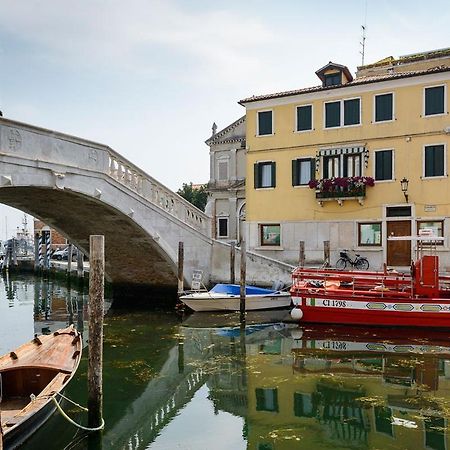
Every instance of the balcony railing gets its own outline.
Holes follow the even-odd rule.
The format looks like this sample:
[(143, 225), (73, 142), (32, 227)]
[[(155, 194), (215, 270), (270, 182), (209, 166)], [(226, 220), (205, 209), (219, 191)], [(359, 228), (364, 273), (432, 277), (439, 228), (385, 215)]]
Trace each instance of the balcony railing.
[(358, 187), (345, 187), (333, 186), (332, 190), (328, 191), (316, 190), (316, 199), (326, 199), (328, 198), (333, 199), (339, 198), (360, 197), (365, 197), (366, 193), (366, 186), (365, 185)]
[(344, 199), (356, 199), (362, 206), (366, 193), (366, 186), (374, 186), (374, 179), (370, 177), (337, 177), (335, 178), (316, 180), (311, 180), (309, 183), (309, 187), (315, 190), (317, 202), (322, 206), (324, 201), (336, 200), (342, 206)]

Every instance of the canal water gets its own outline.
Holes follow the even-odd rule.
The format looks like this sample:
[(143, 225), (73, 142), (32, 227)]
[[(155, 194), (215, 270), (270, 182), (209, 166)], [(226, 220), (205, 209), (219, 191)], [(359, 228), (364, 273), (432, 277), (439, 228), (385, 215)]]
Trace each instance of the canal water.
[[(57, 413), (24, 445), (23, 449), (153, 449), (161, 450), (246, 449), (257, 450), (320, 449), (421, 449), (444, 450), (449, 448), (450, 386), (450, 336), (443, 332), (408, 330), (404, 331), (319, 327), (302, 327), (280, 323), (280, 313), (270, 312), (249, 315), (246, 327), (240, 327), (234, 314), (193, 314), (182, 316), (174, 307), (137, 309), (131, 306), (118, 308), (108, 299), (109, 308), (105, 318), (104, 366), (104, 417), (107, 425), (100, 438), (82, 433)], [(38, 334), (51, 332), (72, 322), (83, 332), (84, 354), (82, 362), (66, 393), (74, 401), (85, 405), (87, 394), (87, 295), (58, 282), (22, 276), (0, 280), (0, 354), (4, 354)], [(86, 414), (70, 404), (64, 404), (65, 411), (77, 422), (86, 425)]]

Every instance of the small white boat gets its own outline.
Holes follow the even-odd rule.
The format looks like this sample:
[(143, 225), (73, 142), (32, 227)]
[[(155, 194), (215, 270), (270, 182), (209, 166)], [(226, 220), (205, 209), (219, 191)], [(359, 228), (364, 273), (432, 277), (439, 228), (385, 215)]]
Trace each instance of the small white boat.
[[(195, 311), (240, 311), (240, 286), (235, 284), (216, 284), (210, 291), (204, 292), (194, 292), (186, 294), (180, 296), (180, 300), (190, 308)], [(246, 311), (282, 308), (290, 307), (291, 299), (290, 293), (278, 290), (267, 289), (250, 286), (246, 286), (246, 296), (245, 307)]]

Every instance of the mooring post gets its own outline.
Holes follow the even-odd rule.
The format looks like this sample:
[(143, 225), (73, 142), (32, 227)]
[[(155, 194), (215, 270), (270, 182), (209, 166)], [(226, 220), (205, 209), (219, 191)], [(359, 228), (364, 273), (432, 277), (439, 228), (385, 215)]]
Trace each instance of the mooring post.
[(34, 271), (37, 272), (39, 267), (39, 234), (37, 233), (35, 233), (34, 244), (34, 253), (35, 251), (34, 258)]
[(231, 242), (230, 253), (230, 282), (231, 284), (235, 284), (235, 262), (236, 246), (235, 242)]
[(70, 242), (68, 245), (68, 256), (67, 273), (69, 280), (70, 278), (72, 266), (73, 250), (73, 246)]
[(83, 262), (84, 256), (80, 249), (78, 247), (77, 258), (77, 276), (80, 280), (83, 276), (84, 270), (84, 268)]
[(12, 264), (15, 268), (18, 265), (17, 260), (17, 250), (16, 243), (17, 243), (15, 238), (12, 238)]
[(330, 241), (324, 241), (324, 265), (325, 267), (329, 267), (330, 265)]
[(240, 272), (240, 318), (241, 322), (245, 322), (245, 314), (246, 292), (245, 286), (246, 284), (246, 245), (244, 239), (241, 243), (241, 249)]
[(180, 294), (183, 292), (184, 288), (184, 243), (180, 241), (178, 244), (178, 293)]
[(299, 244), (299, 265), (300, 267), (304, 267), (305, 261), (305, 243), (304, 241), (300, 241)]
[(102, 422), (102, 407), (103, 399), (102, 376), (103, 338), (104, 294), (104, 235), (90, 235), (90, 248), (89, 297), (89, 350), (88, 373), (88, 426), (93, 428), (101, 426)]

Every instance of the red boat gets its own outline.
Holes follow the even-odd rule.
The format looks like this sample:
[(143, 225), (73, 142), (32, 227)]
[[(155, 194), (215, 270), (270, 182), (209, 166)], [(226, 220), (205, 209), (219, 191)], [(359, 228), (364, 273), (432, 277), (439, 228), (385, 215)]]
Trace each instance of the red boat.
[[(450, 276), (439, 275), (439, 260), (435, 250), (435, 243), (443, 238), (417, 237), (397, 237), (391, 239), (409, 239), (417, 241), (418, 259), (412, 263), (410, 273), (404, 273), (386, 270), (382, 272), (360, 271), (341, 271), (330, 269), (297, 268), (293, 273), (293, 284), (291, 290), (292, 300), (295, 306), (291, 313), (292, 318), (303, 323), (321, 323), (390, 326), (406, 326), (444, 328), (450, 328)], [(435, 254), (423, 255), (423, 251), (428, 248)]]

